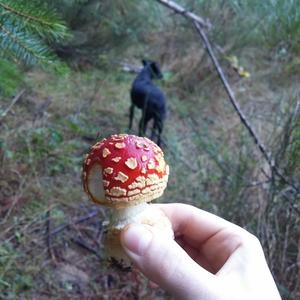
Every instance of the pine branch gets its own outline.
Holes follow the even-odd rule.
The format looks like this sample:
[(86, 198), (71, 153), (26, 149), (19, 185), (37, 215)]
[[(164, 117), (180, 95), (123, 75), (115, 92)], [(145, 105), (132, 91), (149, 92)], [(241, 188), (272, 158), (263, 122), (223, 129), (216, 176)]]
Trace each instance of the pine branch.
[(55, 62), (56, 57), (52, 52), (48, 42), (56, 42), (68, 37), (68, 33), (67, 28), (62, 20), (58, 16), (54, 10), (45, 5), (45, 3), (39, 0), (26, 1), (22, 0), (15, 1), (11, 0), (0, 0), (0, 58), (7, 59), (16, 63), (22, 62), (26, 64), (49, 64)]
[(40, 39), (25, 32), (17, 32), (13, 25), (6, 22), (6, 25), (0, 25), (0, 57), (6, 57), (5, 52), (10, 52), (12, 56), (22, 61), (27, 64), (46, 63), (50, 63), (53, 59), (53, 55), (51, 55), (50, 51), (47, 45)]
[(0, 0), (0, 17), (3, 16), (9, 19), (10, 22), (17, 27), (21, 28), (26, 31), (30, 31), (50, 40), (55, 40), (62, 39), (67, 37), (67, 28), (64, 23), (57, 15), (54, 10), (47, 7), (39, 1), (30, 1), (21, 0), (17, 1), (5, 0)]
[[(0, 59), (4, 60), (11, 61), (18, 65), (18, 64), (22, 63), (21, 62), (18, 58), (14, 56), (12, 52), (5, 48), (1, 47), (1, 37), (0, 38)], [(1, 27), (0, 29), (1, 31)], [(1, 36), (1, 33), (0, 35)]]

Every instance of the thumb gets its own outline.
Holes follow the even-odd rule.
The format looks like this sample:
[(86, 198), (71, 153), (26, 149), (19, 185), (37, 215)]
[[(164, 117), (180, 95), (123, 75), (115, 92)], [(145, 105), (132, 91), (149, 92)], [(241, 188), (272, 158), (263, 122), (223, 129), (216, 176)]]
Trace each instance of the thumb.
[(204, 269), (200, 266), (172, 239), (161, 235), (157, 232), (152, 230), (150, 226), (138, 224), (131, 224), (124, 229), (121, 234), (121, 243), (125, 251), (137, 267), (150, 279), (176, 296), (181, 299), (198, 299), (205, 295), (206, 296), (216, 288), (216, 280), (215, 276)]

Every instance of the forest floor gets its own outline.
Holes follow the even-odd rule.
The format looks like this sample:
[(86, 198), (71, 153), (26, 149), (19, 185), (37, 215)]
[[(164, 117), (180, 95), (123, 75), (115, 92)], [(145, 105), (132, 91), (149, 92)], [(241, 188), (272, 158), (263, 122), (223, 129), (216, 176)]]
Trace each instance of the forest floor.
[[(127, 132), (130, 100), (129, 91), (134, 75), (117, 68), (110, 71), (93, 69), (88, 69), (83, 72), (72, 71), (66, 75), (58, 77), (38, 69), (27, 72), (25, 93), (6, 116), (0, 120), (2, 129), (1, 135), (0, 206), (1, 225), (0, 240), (0, 298), (5, 299), (169, 299), (168, 294), (135, 271), (120, 270), (117, 265), (108, 265), (103, 258), (102, 236), (105, 229), (103, 223), (107, 218), (108, 210), (92, 204), (83, 191), (81, 181), (81, 168), (84, 156), (95, 141), (113, 133)], [(253, 167), (255, 159), (260, 160), (260, 155), (243, 129), (238, 117), (227, 103), (227, 98), (220, 85), (202, 84), (203, 90), (210, 92), (189, 98), (172, 87), (172, 82), (164, 82), (163, 87), (167, 93), (169, 112), (163, 136), (166, 159), (171, 169), (169, 184), (165, 194), (159, 201), (189, 203), (221, 215), (251, 229), (253, 218), (247, 219), (246, 212), (237, 216), (225, 209), (230, 206), (225, 199), (249, 199), (242, 206), (259, 214), (265, 189), (244, 188), (242, 198), (239, 187), (260, 179), (258, 171), (264, 164)], [(233, 77), (233, 85), (242, 106), (258, 129), (258, 133), (270, 144), (271, 136), (274, 132), (274, 121), (284, 102), (277, 101), (276, 90), (269, 86), (257, 75), (257, 79), (238, 79)], [(239, 174), (234, 181), (226, 182), (227, 172)], [(236, 157), (244, 158), (244, 170), (236, 163)], [(138, 113), (135, 118), (133, 133), (137, 133)], [(236, 201), (237, 208), (242, 203)], [(249, 152), (252, 156), (247, 160)]]
[[(0, 176), (1, 192), (0, 275), (1, 299), (152, 299), (167, 298), (167, 294), (136, 271), (124, 270), (117, 265), (110, 265), (103, 257), (102, 235), (105, 228), (102, 223), (107, 219), (107, 209), (92, 204), (83, 192), (81, 180), (81, 168), (84, 156), (96, 140), (114, 133), (126, 132), (129, 118), (129, 90), (133, 75), (120, 72), (108, 74), (95, 69), (85, 72), (73, 72), (60, 79), (39, 69), (28, 72), (26, 82), (26, 92), (2, 122), (3, 130), (1, 140), (1, 158), (3, 167)], [(135, 125), (137, 130), (137, 115)]]

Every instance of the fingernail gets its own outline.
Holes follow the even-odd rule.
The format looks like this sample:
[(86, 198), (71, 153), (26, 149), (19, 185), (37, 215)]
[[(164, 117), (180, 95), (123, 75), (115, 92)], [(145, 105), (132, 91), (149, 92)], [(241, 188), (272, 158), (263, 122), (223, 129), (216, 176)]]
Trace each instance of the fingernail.
[(122, 234), (121, 242), (124, 248), (126, 248), (130, 251), (140, 256), (142, 256), (146, 251), (149, 246), (153, 236), (151, 231), (146, 228), (142, 225), (136, 224), (132, 224), (125, 228)]

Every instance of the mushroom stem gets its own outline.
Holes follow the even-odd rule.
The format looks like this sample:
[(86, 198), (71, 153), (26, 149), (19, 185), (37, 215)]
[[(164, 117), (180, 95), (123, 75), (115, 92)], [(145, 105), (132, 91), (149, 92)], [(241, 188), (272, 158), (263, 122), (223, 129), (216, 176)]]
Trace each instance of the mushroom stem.
[(123, 228), (128, 225), (133, 223), (146, 225), (151, 226), (151, 230), (161, 235), (165, 238), (174, 238), (174, 234), (172, 229), (172, 225), (170, 221), (162, 211), (154, 205), (149, 204), (145, 203), (140, 204), (131, 206), (124, 208), (112, 209), (112, 214), (110, 220), (110, 222), (104, 243), (105, 244), (106, 252), (107, 257), (112, 257), (118, 260), (123, 262), (123, 264), (131, 264), (121, 245), (120, 240), (120, 235)]
[(128, 207), (115, 209), (112, 209), (111, 221), (110, 226), (116, 229), (121, 229), (128, 224), (136, 222), (136, 216), (140, 214), (148, 208), (149, 208), (149, 204), (147, 203), (139, 203), (141, 204), (133, 205)]

